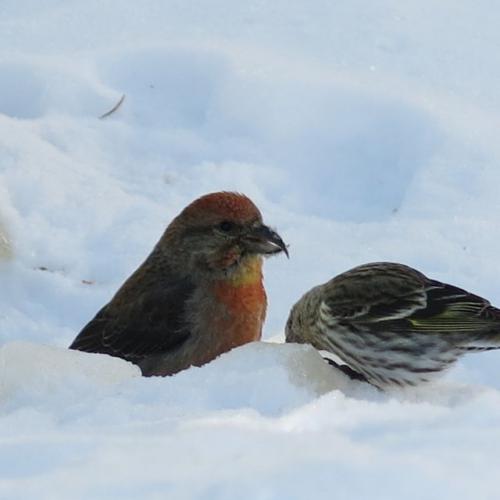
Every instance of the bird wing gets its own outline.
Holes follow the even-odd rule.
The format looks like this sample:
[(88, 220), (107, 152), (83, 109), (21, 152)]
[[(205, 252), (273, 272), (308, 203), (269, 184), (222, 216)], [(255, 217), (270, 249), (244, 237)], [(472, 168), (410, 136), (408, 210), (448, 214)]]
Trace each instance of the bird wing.
[(128, 295), (125, 303), (122, 298), (118, 307), (115, 301), (118, 297), (118, 293), (112, 301), (101, 309), (94, 318), (83, 329), (69, 348), (90, 352), (103, 353), (123, 358), (129, 361), (136, 362), (150, 355), (163, 353), (174, 349), (186, 341), (190, 334), (189, 329), (184, 320), (186, 301), (191, 295), (194, 288), (188, 281), (181, 281), (165, 286), (149, 287), (140, 294)]
[(427, 304), (425, 308), (418, 310), (407, 318), (413, 330), (423, 332), (450, 332), (470, 334), (486, 332), (492, 329), (500, 330), (500, 311), (492, 306), (487, 300), (454, 286), (431, 280), (429, 285), (426, 289)]
[(421, 273), (403, 265), (386, 263), (374, 263), (357, 267), (336, 277), (324, 286), (324, 303), (328, 308), (332, 317), (339, 321), (380, 322), (404, 318), (420, 309), (425, 308), (427, 304), (425, 287), (426, 279)]
[(394, 332), (471, 333), (479, 333), (489, 330), (493, 327), (500, 329), (500, 311), (490, 305), (488, 301), (457, 287), (429, 279), (414, 269), (399, 264), (383, 263), (376, 263), (361, 266), (340, 275), (327, 284), (327, 291), (324, 303), (334, 321), (369, 323), (372, 328), (387, 328)]

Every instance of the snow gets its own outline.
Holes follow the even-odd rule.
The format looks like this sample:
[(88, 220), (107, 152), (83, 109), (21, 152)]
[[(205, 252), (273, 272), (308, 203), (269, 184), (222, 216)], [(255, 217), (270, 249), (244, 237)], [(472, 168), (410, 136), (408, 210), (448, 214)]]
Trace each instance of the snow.
[[(380, 260), (403, 262), (435, 278), (479, 293), (499, 305), (500, 247), (500, 142), (499, 6), (489, 0), (351, 1), (146, 1), (2, 0), (0, 24), (0, 498), (291, 499), (498, 498), (497, 475), (500, 464), (500, 353), (471, 354), (432, 386), (384, 394), (333, 371), (311, 347), (280, 345), (289, 308), (306, 290), (357, 264)], [(263, 337), (269, 342), (241, 347), (200, 368), (193, 368), (169, 378), (142, 379), (135, 367), (119, 359), (70, 351), (65, 347), (148, 253), (172, 217), (197, 196), (221, 189), (242, 191), (252, 198), (290, 246), (291, 260), (273, 256), (264, 266), (270, 307)], [(99, 120), (125, 94), (125, 102), (112, 116)]]

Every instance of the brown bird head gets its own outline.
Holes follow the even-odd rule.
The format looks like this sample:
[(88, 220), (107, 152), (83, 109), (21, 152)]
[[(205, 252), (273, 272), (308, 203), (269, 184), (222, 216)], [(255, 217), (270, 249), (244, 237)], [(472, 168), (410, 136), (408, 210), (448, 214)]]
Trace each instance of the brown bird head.
[[(219, 192), (205, 195), (199, 198), (186, 207), (170, 224), (160, 242), (164, 248), (168, 248), (171, 260), (175, 261), (177, 268), (184, 268), (189, 272), (205, 278), (210, 277), (217, 279), (231, 277), (241, 268), (258, 262), (260, 267), (261, 257), (283, 252), (288, 256), (287, 247), (279, 235), (263, 223), (262, 216), (255, 204), (245, 195), (229, 192)], [(171, 254), (173, 248), (175, 255)]]

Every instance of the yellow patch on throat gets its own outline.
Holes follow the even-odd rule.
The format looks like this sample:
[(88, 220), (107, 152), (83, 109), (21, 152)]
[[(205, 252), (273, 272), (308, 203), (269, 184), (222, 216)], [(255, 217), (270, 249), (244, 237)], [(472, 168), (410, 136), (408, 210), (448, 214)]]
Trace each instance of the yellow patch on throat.
[(228, 279), (228, 281), (232, 286), (237, 287), (254, 284), (262, 281), (262, 257), (258, 256), (253, 256), (245, 259), (231, 275)]

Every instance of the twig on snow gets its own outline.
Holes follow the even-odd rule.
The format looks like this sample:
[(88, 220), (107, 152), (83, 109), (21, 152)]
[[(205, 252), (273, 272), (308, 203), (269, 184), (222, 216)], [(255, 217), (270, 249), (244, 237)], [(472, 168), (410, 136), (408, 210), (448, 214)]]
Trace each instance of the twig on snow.
[(126, 95), (124, 94), (123, 94), (117, 103), (111, 109), (100, 116), (99, 115), (99, 119), (104, 119), (108, 117), (117, 111), (123, 103), (125, 99)]

